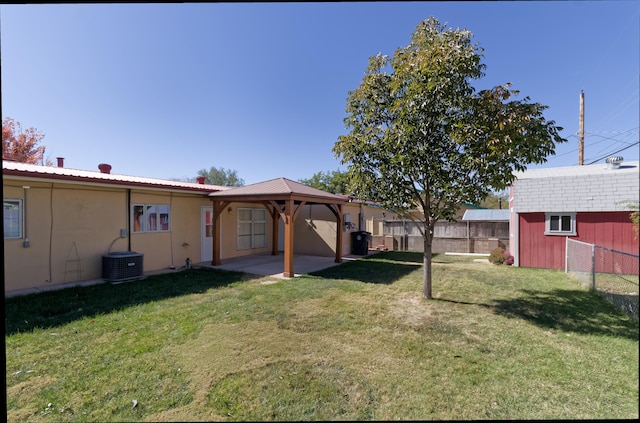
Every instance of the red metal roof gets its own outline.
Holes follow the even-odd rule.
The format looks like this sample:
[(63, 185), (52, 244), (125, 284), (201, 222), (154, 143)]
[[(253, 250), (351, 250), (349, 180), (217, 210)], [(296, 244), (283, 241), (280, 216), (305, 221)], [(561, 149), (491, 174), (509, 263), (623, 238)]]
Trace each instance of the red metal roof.
[(160, 179), (141, 177), (65, 168), (36, 165), (3, 160), (3, 177), (22, 177), (73, 182), (144, 187), (207, 193), (229, 190), (230, 187)]

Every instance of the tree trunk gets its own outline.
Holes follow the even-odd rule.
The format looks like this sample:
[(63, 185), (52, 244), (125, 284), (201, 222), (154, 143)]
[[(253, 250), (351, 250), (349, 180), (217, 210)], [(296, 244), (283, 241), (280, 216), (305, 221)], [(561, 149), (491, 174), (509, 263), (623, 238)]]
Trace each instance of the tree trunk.
[(432, 234), (429, 233), (428, 232), (424, 238), (424, 246), (423, 267), (424, 271), (423, 290), (424, 297), (428, 299), (432, 299)]

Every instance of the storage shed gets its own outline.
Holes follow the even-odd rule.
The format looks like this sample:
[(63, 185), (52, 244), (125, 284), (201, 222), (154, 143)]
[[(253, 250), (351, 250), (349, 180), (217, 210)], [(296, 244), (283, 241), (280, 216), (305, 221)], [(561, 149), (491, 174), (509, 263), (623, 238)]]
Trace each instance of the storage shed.
[(537, 268), (564, 269), (566, 257), (565, 245), (567, 237), (577, 240), (632, 254), (638, 254), (639, 247), (630, 217), (633, 205), (639, 205), (639, 162), (624, 163), (619, 157), (606, 164), (534, 169), (516, 173), (517, 178), (511, 187), (510, 204), (510, 243), (516, 266)]

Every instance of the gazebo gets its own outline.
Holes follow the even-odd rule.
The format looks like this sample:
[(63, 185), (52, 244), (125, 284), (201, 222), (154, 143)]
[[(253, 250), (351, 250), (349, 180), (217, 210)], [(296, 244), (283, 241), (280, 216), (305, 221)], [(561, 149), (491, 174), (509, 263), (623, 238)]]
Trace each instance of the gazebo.
[(273, 225), (271, 248), (271, 255), (278, 255), (278, 231), (279, 217), (284, 223), (284, 266), (283, 277), (294, 277), (294, 223), (297, 216), (302, 207), (307, 204), (317, 204), (326, 205), (336, 218), (337, 228), (335, 262), (342, 263), (342, 242), (343, 206), (348, 200), (342, 196), (333, 194), (284, 178), (277, 178), (263, 182), (216, 192), (209, 194), (213, 204), (213, 249), (212, 266), (221, 266), (221, 252), (220, 215), (232, 202), (256, 203), (263, 204), (271, 216)]

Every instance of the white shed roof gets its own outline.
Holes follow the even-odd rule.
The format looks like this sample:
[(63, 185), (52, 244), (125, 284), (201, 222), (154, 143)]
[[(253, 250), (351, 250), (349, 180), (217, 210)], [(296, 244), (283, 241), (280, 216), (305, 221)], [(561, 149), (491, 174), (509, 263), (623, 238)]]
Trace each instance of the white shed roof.
[(534, 169), (516, 173), (517, 178), (513, 185), (513, 211), (517, 213), (530, 212), (586, 212), (625, 211), (629, 210), (628, 202), (637, 202), (640, 195), (640, 162), (624, 162), (618, 169), (611, 169), (605, 164), (552, 168)]
[(465, 212), (461, 220), (464, 221), (504, 221), (508, 222), (510, 217), (510, 211), (507, 209), (469, 209), (465, 211)]

